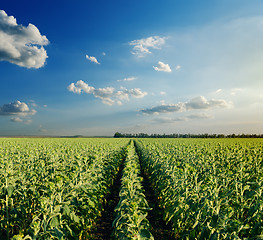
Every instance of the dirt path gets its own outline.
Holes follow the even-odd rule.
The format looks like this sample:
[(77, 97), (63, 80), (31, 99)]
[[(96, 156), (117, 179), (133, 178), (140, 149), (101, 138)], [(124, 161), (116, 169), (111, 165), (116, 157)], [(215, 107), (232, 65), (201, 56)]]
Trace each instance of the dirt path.
[[(172, 228), (170, 224), (166, 225), (166, 224), (162, 217), (162, 209), (158, 206), (158, 202), (150, 183), (147, 175), (141, 165), (141, 174), (143, 178), (143, 180), (142, 184), (145, 191), (145, 196), (147, 201), (149, 205), (152, 210), (148, 212), (148, 214), (147, 218), (149, 221), (151, 225), (151, 227), (150, 231), (154, 237), (155, 240), (171, 240), (176, 239), (173, 235), (173, 233)], [(140, 156), (138, 152), (136, 148), (137, 155)]]
[(124, 160), (123, 160), (118, 173), (110, 190), (110, 192), (106, 197), (106, 206), (104, 207), (104, 211), (102, 212), (102, 216), (99, 218), (97, 223), (94, 229), (94, 233), (91, 234), (89, 240), (109, 240), (111, 239), (112, 229), (112, 223), (114, 220), (116, 216), (115, 215), (114, 209), (118, 203), (119, 201), (119, 195), (121, 184), (121, 179), (123, 168), (123, 164)]
[[(119, 201), (119, 194), (121, 186), (121, 180), (123, 168), (123, 164), (125, 160), (123, 160), (116, 178), (111, 188), (110, 193), (106, 197), (106, 205), (103, 212), (96, 225), (93, 232), (89, 236), (89, 240), (111, 240), (112, 228), (112, 223), (116, 217), (114, 210)], [(166, 224), (162, 218), (162, 209), (158, 205), (157, 199), (152, 188), (148, 177), (141, 167), (141, 175), (143, 178), (142, 184), (145, 191), (145, 196), (147, 201), (149, 205), (152, 210), (148, 212), (147, 220), (149, 220), (151, 227), (150, 231), (154, 237), (155, 240), (172, 240), (177, 239), (173, 235), (172, 228), (170, 224), (166, 225)], [(137, 148), (136, 150), (138, 155)]]
[(173, 233), (172, 228), (170, 224), (166, 225), (165, 221), (162, 218), (162, 210), (159, 206), (150, 184), (148, 178), (144, 173), (142, 176), (144, 180), (142, 184), (144, 188), (145, 192), (146, 199), (151, 209), (153, 210), (149, 211), (147, 219), (148, 219), (151, 225), (151, 227), (150, 231), (154, 237), (155, 240), (170, 240), (175, 239), (177, 238), (173, 237)]

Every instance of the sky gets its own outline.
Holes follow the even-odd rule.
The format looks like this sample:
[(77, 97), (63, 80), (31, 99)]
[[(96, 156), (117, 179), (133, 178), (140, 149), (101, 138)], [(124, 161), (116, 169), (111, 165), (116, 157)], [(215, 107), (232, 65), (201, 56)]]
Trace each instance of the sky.
[(0, 7), (0, 136), (36, 135), (59, 136), (81, 135), (88, 136), (113, 136), (115, 132), (128, 133), (170, 133), (262, 134), (263, 126), (263, 0), (161, 0), (136, 0), (132, 1), (114, 0), (91, 0), (59, 1), (55, 0), (35, 1), (2, 0)]

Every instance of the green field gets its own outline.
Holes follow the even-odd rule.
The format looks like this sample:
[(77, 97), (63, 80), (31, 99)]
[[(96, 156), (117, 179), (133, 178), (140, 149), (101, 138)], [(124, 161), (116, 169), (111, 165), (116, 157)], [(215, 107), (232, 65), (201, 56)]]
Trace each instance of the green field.
[(263, 139), (120, 139), (93, 139), (17, 138), (1, 138), (0, 143), (0, 179), (1, 183), (0, 208), (0, 239), (263, 239)]

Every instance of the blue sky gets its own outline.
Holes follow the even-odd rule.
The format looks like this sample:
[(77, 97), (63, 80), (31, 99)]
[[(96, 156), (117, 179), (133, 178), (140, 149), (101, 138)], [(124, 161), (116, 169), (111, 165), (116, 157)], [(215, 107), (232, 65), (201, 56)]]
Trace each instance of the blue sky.
[(263, 2), (259, 0), (218, 0), (210, 1), (184, 0), (99, 1), (44, 1), (36, 5), (35, 1), (15, 1), (10, 0), (1, 2), (0, 11), (0, 71), (1, 75), (0, 102), (0, 135), (64, 135), (111, 136), (117, 131), (128, 133), (144, 132), (149, 133), (262, 133), (263, 123)]

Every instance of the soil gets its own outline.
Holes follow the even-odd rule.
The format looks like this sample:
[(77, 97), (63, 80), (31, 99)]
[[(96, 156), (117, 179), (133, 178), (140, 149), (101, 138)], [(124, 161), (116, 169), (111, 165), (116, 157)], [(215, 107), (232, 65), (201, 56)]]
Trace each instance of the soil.
[[(147, 218), (151, 226), (150, 232), (151, 232), (155, 240), (172, 240), (177, 239), (174, 235), (171, 224), (166, 224), (164, 220), (163, 219), (162, 212), (163, 212), (158, 203), (157, 198), (154, 193), (154, 191), (152, 187), (148, 177), (141, 164), (141, 176), (143, 177), (143, 181), (142, 184), (145, 191), (144, 193), (149, 206), (152, 210), (149, 211), (148, 214)], [(137, 155), (140, 156), (138, 152), (136, 148)]]
[[(89, 235), (89, 240), (112, 240), (111, 236), (113, 228), (112, 227), (112, 223), (116, 216), (114, 210), (117, 205), (119, 201), (119, 193), (121, 186), (121, 180), (123, 168), (123, 164), (124, 160), (123, 160), (118, 173), (111, 188), (110, 192), (106, 197), (106, 204), (102, 213), (102, 215), (98, 220), (93, 230)], [(150, 183), (147, 174), (141, 168), (141, 175), (143, 178), (142, 184), (145, 191), (144, 193), (147, 201), (151, 209), (148, 213), (147, 219), (149, 220), (151, 227), (150, 231), (154, 237), (155, 240), (174, 240), (179, 238), (174, 236), (174, 233), (170, 224), (166, 224), (162, 217), (162, 209), (159, 207), (158, 202)]]
[(124, 160), (123, 160), (118, 173), (110, 190), (110, 192), (106, 197), (106, 205), (104, 206), (104, 210), (102, 213), (102, 215), (98, 220), (95, 226), (93, 231), (89, 235), (89, 240), (110, 240), (113, 228), (112, 227), (112, 223), (116, 217), (115, 214), (114, 210), (117, 205), (119, 201), (119, 194), (121, 186), (121, 180), (123, 168), (123, 164)]
[(148, 212), (148, 214), (147, 218), (150, 223), (151, 227), (150, 231), (154, 237), (155, 240), (170, 240), (177, 239), (174, 235), (171, 224), (166, 224), (164, 220), (163, 219), (162, 213), (162, 209), (159, 207), (157, 199), (149, 182), (149, 180), (146, 174), (143, 174), (142, 176), (144, 180), (142, 184), (144, 188), (145, 192), (144, 191), (145, 196), (150, 208), (152, 208), (153, 209)]

